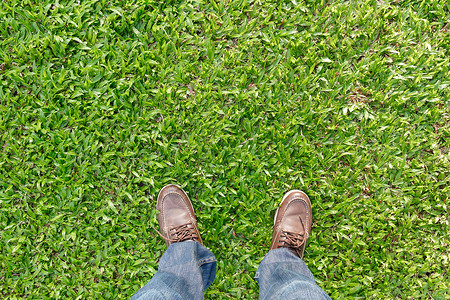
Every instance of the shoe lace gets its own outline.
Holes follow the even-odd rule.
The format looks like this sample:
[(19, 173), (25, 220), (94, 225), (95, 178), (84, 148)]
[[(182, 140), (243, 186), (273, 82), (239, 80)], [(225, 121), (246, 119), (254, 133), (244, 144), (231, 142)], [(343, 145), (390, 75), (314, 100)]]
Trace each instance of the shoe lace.
[(286, 247), (297, 250), (302, 246), (303, 246), (308, 239), (309, 235), (305, 227), (301, 218), (299, 217), (301, 224), (303, 228), (303, 235), (302, 233), (298, 233), (286, 231), (282, 231), (280, 235), (280, 238), (278, 243), (277, 248), (284, 247)]
[(180, 242), (188, 240), (198, 240), (198, 236), (193, 228), (194, 227), (192, 223), (188, 223), (186, 224), (180, 225), (169, 229), (169, 235), (171, 236), (175, 236), (175, 238), (170, 238), (166, 237), (157, 230), (155, 229), (156, 232), (164, 239), (171, 242)]

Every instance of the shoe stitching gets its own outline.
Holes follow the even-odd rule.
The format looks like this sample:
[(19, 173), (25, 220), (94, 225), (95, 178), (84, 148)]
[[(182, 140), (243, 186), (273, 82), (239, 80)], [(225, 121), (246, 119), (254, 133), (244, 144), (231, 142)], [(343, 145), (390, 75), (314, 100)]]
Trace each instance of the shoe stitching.
[[(189, 214), (191, 220), (192, 218), (193, 222), (195, 220), (192, 215), (188, 205), (182, 195), (179, 193), (175, 191), (170, 193), (169, 193), (164, 196), (161, 201), (161, 212), (163, 219), (164, 226), (165, 225), (166, 225), (166, 220), (165, 215), (162, 211), (164, 210), (163, 208), (164, 204), (163, 204), (166, 198), (167, 197), (171, 194), (175, 194), (180, 197), (182, 198), (178, 200), (185, 205)], [(166, 233), (168, 237), (169, 236), (169, 232), (168, 231), (164, 233)], [(163, 227), (168, 228), (167, 225)]]
[[(299, 199), (293, 199), (295, 200), (290, 201), (283, 213), (283, 214), (279, 220), (282, 220), (284, 217), (286, 213), (286, 212), (291, 204), (295, 202), (298, 202), (304, 203), (306, 208), (308, 208), (308, 205), (306, 203), (307, 201), (305, 199), (301, 198), (300, 200), (304, 200), (300, 202)], [(306, 218), (306, 224), (309, 224), (309, 209), (307, 209)], [(278, 231), (281, 227), (281, 221), (280, 224), (277, 228)]]

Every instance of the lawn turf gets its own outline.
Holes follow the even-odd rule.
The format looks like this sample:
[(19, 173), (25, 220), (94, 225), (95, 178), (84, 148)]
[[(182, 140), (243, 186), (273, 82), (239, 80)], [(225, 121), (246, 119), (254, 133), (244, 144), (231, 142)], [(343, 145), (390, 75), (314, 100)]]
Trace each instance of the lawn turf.
[(270, 245), (273, 214), (284, 192), (297, 187), (309, 194), (313, 204), (313, 229), (304, 258), (320, 285), (334, 299), (450, 299), (449, 251), (450, 113), (450, 5), (448, 1), (314, 1), (188, 0), (184, 1), (118, 0), (53, 1), (5, 0), (0, 3), (0, 296), (5, 299), (89, 298), (102, 299), (128, 298), (150, 279), (166, 246), (151, 227), (157, 228), (155, 198), (160, 188), (169, 183), (181, 184), (193, 201), (205, 245), (214, 251), (218, 260), (218, 272), (214, 284), (207, 290), (206, 299), (257, 299), (258, 286), (252, 277)]

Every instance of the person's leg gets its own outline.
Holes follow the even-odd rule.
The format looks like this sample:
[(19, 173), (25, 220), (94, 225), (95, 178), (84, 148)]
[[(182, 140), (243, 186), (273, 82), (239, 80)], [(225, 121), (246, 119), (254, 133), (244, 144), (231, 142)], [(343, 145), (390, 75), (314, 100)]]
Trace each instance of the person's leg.
[(204, 291), (209, 287), (215, 278), (216, 270), (216, 260), (213, 253), (197, 242), (193, 241), (185, 241), (171, 244), (162, 257), (159, 263), (158, 271), (146, 286), (140, 289), (131, 299), (133, 300), (137, 299), (141, 300), (146, 299), (202, 299)]
[(271, 249), (261, 263), (258, 269), (255, 277), (260, 285), (259, 299), (331, 299), (316, 283), (312, 274), (302, 259), (301, 259), (286, 248)]
[(308, 197), (304, 192), (297, 190), (292, 190), (285, 195), (275, 216), (272, 240), (269, 253), (264, 258), (259, 267), (255, 276), (260, 286), (259, 298), (263, 300), (270, 299), (331, 299), (316, 283), (312, 274), (302, 259), (304, 254), (305, 247), (311, 231), (312, 223), (312, 210), (310, 201)]
[(160, 260), (158, 270), (150, 282), (138, 291), (132, 298), (141, 300), (146, 299), (203, 299), (203, 293), (211, 284), (215, 278), (216, 270), (216, 260), (212, 252), (204, 247), (198, 230), (196, 217), (191, 203), (187, 195), (180, 187), (173, 185), (168, 185), (161, 190), (157, 198), (158, 220), (162, 237), (164, 238), (168, 248)]

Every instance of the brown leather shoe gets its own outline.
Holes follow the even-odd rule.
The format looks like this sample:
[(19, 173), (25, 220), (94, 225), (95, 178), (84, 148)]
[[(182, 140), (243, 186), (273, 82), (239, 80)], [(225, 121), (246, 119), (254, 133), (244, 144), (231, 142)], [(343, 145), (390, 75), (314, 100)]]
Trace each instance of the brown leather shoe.
[(270, 249), (283, 248), (289, 248), (289, 250), (301, 258), (303, 258), (305, 247), (311, 231), (312, 223), (312, 210), (311, 203), (307, 195), (303, 192), (299, 190), (292, 190), (285, 194), (281, 203), (275, 215), (272, 241)]
[(177, 185), (169, 184), (161, 189), (157, 199), (157, 208), (160, 213), (157, 216), (160, 228), (161, 235), (165, 240), (167, 246), (173, 243), (189, 240), (197, 241), (203, 245), (203, 243), (198, 230), (196, 218), (193, 207), (186, 193)]

